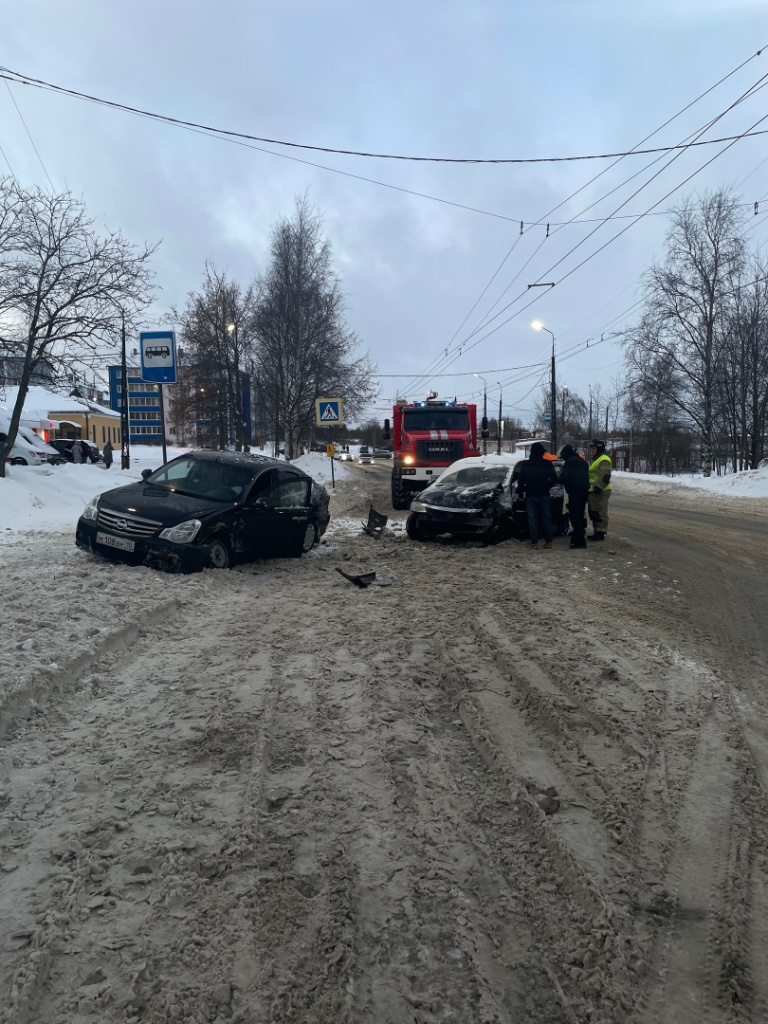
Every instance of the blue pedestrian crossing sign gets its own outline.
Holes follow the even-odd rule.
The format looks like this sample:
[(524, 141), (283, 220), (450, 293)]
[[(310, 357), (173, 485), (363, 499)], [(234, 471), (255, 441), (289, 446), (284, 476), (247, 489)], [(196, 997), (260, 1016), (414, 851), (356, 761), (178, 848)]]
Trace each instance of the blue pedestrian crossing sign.
[(343, 424), (343, 417), (342, 400), (339, 398), (327, 399), (329, 398), (320, 398), (315, 401), (316, 411), (316, 424), (319, 426), (330, 426)]

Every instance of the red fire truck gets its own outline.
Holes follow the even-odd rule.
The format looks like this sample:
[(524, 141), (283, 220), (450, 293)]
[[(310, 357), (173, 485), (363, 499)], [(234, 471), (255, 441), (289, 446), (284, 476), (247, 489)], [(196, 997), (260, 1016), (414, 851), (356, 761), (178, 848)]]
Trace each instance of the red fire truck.
[(399, 402), (394, 406), (391, 432), (389, 419), (384, 422), (384, 437), (388, 440), (392, 437), (394, 461), (391, 482), (392, 506), (399, 511), (409, 508), (413, 493), (424, 489), (446, 468), (458, 459), (479, 455), (476, 406), (471, 404), (459, 404), (455, 401), (438, 400), (435, 393), (424, 401), (412, 403)]

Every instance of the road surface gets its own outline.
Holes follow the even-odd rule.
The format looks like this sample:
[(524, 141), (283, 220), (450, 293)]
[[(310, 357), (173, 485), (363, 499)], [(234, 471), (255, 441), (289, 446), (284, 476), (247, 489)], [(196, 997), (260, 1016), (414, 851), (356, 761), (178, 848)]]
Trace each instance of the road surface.
[[(640, 495), (616, 485), (608, 541), (582, 552), (557, 539), (551, 552), (516, 544), (413, 544), (388, 502), (389, 467), (372, 465), (336, 487), (327, 541), (308, 557), (180, 578), (98, 563), (61, 537), (7, 550), (0, 590), (6, 613), (5, 647), (15, 660), (0, 703), (0, 908), (5, 936), (0, 957), (0, 1021), (7, 1024), (295, 1022), (299, 1024), (559, 1024), (563, 1022), (675, 1024), (768, 1020), (768, 804), (768, 701), (766, 697), (766, 517), (759, 502)], [(371, 540), (360, 528), (371, 504), (392, 517), (385, 537)], [(336, 571), (377, 573), (376, 585), (358, 590)], [(64, 617), (40, 617), (41, 596)]]

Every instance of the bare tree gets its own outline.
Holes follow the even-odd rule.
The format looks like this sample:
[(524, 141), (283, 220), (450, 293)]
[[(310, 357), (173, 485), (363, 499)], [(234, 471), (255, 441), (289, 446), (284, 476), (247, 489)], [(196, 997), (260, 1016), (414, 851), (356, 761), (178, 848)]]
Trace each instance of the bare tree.
[(87, 218), (83, 203), (68, 193), (52, 195), (39, 188), (26, 189), (6, 178), (0, 185), (0, 350), (18, 355), (21, 367), (18, 395), (11, 417), (8, 437), (0, 447), (0, 477), (5, 476), (5, 464), (17, 432), (30, 382), (40, 363), (48, 363), (61, 380), (69, 369), (92, 361), (99, 343), (117, 332), (122, 312), (130, 317), (149, 304), (152, 275), (148, 263), (156, 246), (134, 247), (117, 232), (101, 237), (93, 230), (93, 221)]
[(765, 453), (766, 419), (768, 408), (768, 264), (754, 257), (744, 274), (745, 280), (736, 285), (728, 318), (728, 327), (724, 347), (723, 370), (718, 376), (717, 391), (723, 420), (724, 448), (734, 469), (757, 468)]
[(339, 397), (343, 399), (348, 420), (354, 418), (373, 397), (372, 367), (367, 356), (353, 357), (359, 339), (344, 322), (345, 302), (338, 278), (333, 269), (330, 243), (323, 237), (321, 220), (304, 197), (296, 201), (293, 217), (281, 220), (272, 231), (270, 265), (262, 280), (256, 318), (257, 341), (254, 358), (259, 394), (267, 409), (276, 445), (285, 440), (287, 458), (293, 458), (297, 451), (299, 440), (310, 436), (314, 419), (314, 401), (321, 397)]
[(225, 448), (232, 445), (241, 451), (250, 436), (250, 424), (245, 421), (245, 389), (248, 385), (254, 334), (255, 294), (253, 285), (245, 289), (207, 261), (200, 290), (190, 292), (183, 310), (172, 310), (171, 317), (179, 326), (184, 351), (178, 388), (171, 404), (171, 416), (180, 423), (194, 423), (197, 442), (212, 447)]
[(633, 379), (655, 381), (663, 396), (676, 406), (695, 426), (701, 448), (702, 468), (706, 476), (711, 475), (718, 418), (717, 383), (722, 364), (727, 327), (727, 312), (735, 283), (745, 264), (745, 245), (741, 236), (742, 216), (735, 198), (725, 189), (683, 202), (674, 212), (666, 241), (666, 254), (663, 263), (654, 265), (646, 274), (645, 307), (640, 324), (626, 337), (626, 346)]

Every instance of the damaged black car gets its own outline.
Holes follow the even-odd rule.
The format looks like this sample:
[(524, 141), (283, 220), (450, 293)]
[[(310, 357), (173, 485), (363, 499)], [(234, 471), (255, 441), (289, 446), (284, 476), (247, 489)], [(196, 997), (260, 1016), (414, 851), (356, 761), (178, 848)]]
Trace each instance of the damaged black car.
[(182, 455), (155, 471), (143, 470), (142, 480), (93, 497), (77, 523), (76, 542), (79, 547), (111, 559), (179, 571), (196, 571), (205, 568), (227, 568), (238, 561), (269, 557), (299, 557), (313, 548), (325, 531), (330, 518), (328, 492), (304, 472), (285, 462), (253, 454), (199, 450)]

